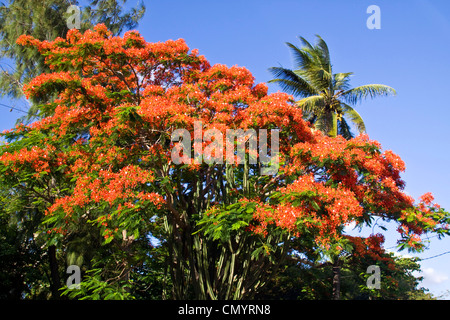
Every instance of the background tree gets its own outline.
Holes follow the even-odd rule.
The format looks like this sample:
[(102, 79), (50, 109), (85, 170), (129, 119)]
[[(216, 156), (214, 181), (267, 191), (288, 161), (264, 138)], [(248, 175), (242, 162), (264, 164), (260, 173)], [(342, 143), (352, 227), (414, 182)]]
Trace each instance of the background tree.
[(374, 98), (378, 96), (385, 96), (395, 94), (395, 90), (388, 86), (380, 84), (371, 84), (350, 88), (350, 77), (354, 73), (333, 73), (329, 50), (327, 45), (321, 37), (317, 35), (317, 45), (312, 45), (302, 37), (298, 37), (304, 46), (300, 48), (291, 43), (287, 43), (293, 54), (295, 65), (295, 71), (281, 67), (273, 67), (269, 69), (275, 78), (269, 82), (279, 84), (284, 91), (300, 98), (296, 103), (303, 111), (307, 120), (312, 122), (318, 130), (332, 137), (339, 134), (348, 139), (354, 136), (350, 129), (349, 121), (355, 125), (360, 134), (366, 132), (366, 128), (362, 118), (353, 106), (365, 98)]
[[(45, 208), (45, 219), (39, 225), (38, 240), (66, 255), (70, 238), (86, 229), (89, 238), (78, 237), (85, 243), (92, 240), (88, 269), (84, 271), (80, 290), (66, 292), (70, 297), (89, 299), (130, 299), (154, 296), (144, 290), (158, 281), (154, 292), (177, 299), (238, 299), (255, 297), (293, 251), (305, 252), (310, 260), (316, 262), (332, 257), (346, 257), (359, 251), (351, 249), (353, 242), (342, 233), (347, 224), (369, 225), (375, 216), (399, 224), (400, 245), (411, 250), (424, 249), (420, 236), (427, 233), (448, 234), (449, 214), (435, 203), (431, 194), (424, 194), (418, 203), (403, 192), (404, 184), (399, 175), (405, 170), (403, 160), (390, 151), (383, 151), (379, 143), (361, 135), (349, 141), (340, 136), (329, 137), (311, 129), (302, 119), (303, 113), (286, 93), (268, 94), (265, 84), (255, 84), (252, 74), (245, 68), (211, 64), (195, 50), (190, 51), (183, 40), (148, 43), (136, 32), (126, 32), (123, 37), (114, 37), (103, 24), (83, 34), (76, 30), (69, 31), (66, 37), (45, 43), (30, 36), (19, 37), (18, 44), (38, 48), (52, 72), (39, 75), (24, 87), (26, 96), (36, 102), (43, 118), (29, 125), (21, 125), (2, 134), (10, 143), (0, 148), (0, 168), (3, 179), (15, 188), (22, 188), (35, 204)], [(224, 133), (228, 129), (268, 129), (270, 142), (273, 128), (279, 130), (279, 170), (272, 176), (260, 175), (264, 164), (258, 154), (256, 163), (250, 162), (248, 155), (242, 164), (211, 161), (213, 143), (203, 136), (202, 150), (197, 150), (205, 161), (178, 163), (172, 158), (177, 142), (171, 141), (174, 130), (182, 128), (192, 133), (200, 121), (203, 129), (214, 128)], [(369, 251), (382, 264), (376, 247), (369, 247)], [(222, 148), (216, 147), (213, 153), (226, 154)], [(159, 246), (148, 242), (153, 238), (158, 239)], [(190, 134), (190, 143), (198, 139)]]
[(34, 237), (31, 231), (35, 230), (39, 222), (39, 217), (37, 217), (33, 208), (25, 209), (24, 203), (26, 200), (21, 194), (14, 194), (2, 185), (0, 204), (0, 284), (0, 299), (21, 299), (26, 294), (30, 296), (39, 297), (45, 299), (49, 297), (45, 294), (48, 290), (45, 285), (50, 283), (50, 279), (46, 279), (45, 268), (49, 266), (45, 251), (41, 249), (39, 243), (34, 242)]
[[(385, 251), (382, 247), (381, 236), (377, 235), (366, 239), (355, 237), (352, 240), (351, 250), (348, 254), (348, 259), (342, 259), (341, 278), (341, 299), (348, 300), (415, 300), (422, 299), (431, 300), (436, 299), (426, 288), (420, 287), (421, 277), (417, 278), (414, 273), (420, 270), (419, 261), (415, 258), (399, 257)], [(255, 299), (311, 300), (327, 300), (332, 299), (332, 264), (328, 261), (317, 261), (309, 258), (303, 253), (297, 251), (289, 256), (286, 263), (280, 269), (279, 274), (272, 278), (267, 286), (257, 295)], [(380, 269), (381, 280), (379, 289), (370, 289), (366, 286), (368, 278), (371, 274), (366, 273), (369, 265), (377, 265)]]

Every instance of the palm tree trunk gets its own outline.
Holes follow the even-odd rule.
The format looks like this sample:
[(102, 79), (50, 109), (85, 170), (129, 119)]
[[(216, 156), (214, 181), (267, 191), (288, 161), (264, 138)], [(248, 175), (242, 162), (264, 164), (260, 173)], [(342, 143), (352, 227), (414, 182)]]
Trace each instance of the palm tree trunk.
[(336, 137), (337, 135), (337, 116), (336, 112), (332, 111), (331, 114), (331, 127), (328, 133), (328, 136), (332, 137)]

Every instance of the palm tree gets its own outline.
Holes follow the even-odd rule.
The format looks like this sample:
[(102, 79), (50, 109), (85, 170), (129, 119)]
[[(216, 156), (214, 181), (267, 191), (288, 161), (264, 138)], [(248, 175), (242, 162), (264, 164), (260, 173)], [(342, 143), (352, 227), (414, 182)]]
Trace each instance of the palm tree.
[(302, 97), (295, 103), (304, 111), (304, 118), (314, 124), (315, 128), (330, 136), (334, 137), (339, 134), (348, 139), (353, 137), (348, 121), (349, 120), (354, 124), (360, 133), (366, 132), (366, 128), (363, 120), (357, 111), (351, 106), (366, 98), (373, 98), (379, 96), (396, 95), (395, 89), (381, 84), (371, 84), (350, 88), (350, 77), (353, 72), (333, 74), (328, 47), (324, 40), (317, 35), (317, 42), (314, 46), (302, 37), (298, 37), (304, 46), (300, 48), (290, 43), (286, 43), (292, 50), (297, 69), (293, 70), (280, 67), (273, 67), (269, 69), (275, 78), (268, 82), (279, 84), (284, 91), (291, 94), (295, 97)]

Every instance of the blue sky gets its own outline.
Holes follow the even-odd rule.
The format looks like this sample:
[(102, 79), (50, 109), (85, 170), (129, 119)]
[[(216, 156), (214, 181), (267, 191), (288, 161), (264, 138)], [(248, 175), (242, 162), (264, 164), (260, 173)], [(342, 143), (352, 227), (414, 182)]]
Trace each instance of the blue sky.
[[(196, 48), (212, 63), (244, 66), (252, 72), (257, 82), (266, 82), (272, 78), (267, 69), (273, 66), (293, 67), (290, 52), (284, 42), (299, 44), (297, 36), (302, 36), (313, 42), (316, 34), (320, 35), (327, 43), (330, 49), (334, 72), (354, 72), (352, 86), (373, 83), (382, 83), (397, 89), (397, 96), (366, 101), (355, 107), (364, 119), (370, 138), (380, 141), (385, 149), (390, 149), (401, 156), (407, 167), (403, 177), (406, 182), (406, 191), (417, 199), (423, 193), (430, 191), (444, 208), (450, 211), (450, 173), (447, 167), (450, 157), (449, 121), (450, 115), (450, 83), (447, 78), (450, 73), (450, 1), (439, 0), (380, 1), (348, 0), (344, 1), (318, 0), (313, 1), (299, 0), (234, 0), (222, 1), (191, 0), (145, 1), (147, 12), (137, 28), (147, 41), (153, 42), (184, 38), (191, 49)], [(425, 278), (422, 285), (438, 296), (450, 288), (450, 253), (421, 262)], [(432, 238), (429, 249), (417, 256), (424, 258), (434, 256), (450, 250), (450, 239), (439, 240)], [(365, 24), (370, 15), (366, 11), (369, 5), (378, 5), (381, 11), (381, 29), (369, 30)], [(12, 127), (19, 113), (0, 107), (0, 130)], [(384, 223), (389, 229), (386, 236), (386, 247), (393, 247), (397, 238), (394, 225)], [(271, 93), (280, 90), (276, 85), (268, 85)], [(2, 103), (11, 104), (3, 99)], [(138, 0), (129, 0), (133, 4)]]

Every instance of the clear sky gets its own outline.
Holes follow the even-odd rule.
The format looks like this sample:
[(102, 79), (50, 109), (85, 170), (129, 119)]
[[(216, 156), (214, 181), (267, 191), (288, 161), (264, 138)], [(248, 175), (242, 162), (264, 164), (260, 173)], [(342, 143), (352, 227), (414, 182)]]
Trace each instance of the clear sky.
[[(366, 101), (356, 107), (364, 120), (370, 137), (381, 142), (385, 149), (390, 149), (401, 156), (406, 164), (406, 171), (403, 175), (407, 192), (417, 199), (423, 193), (430, 191), (442, 207), (450, 211), (450, 173), (448, 167), (450, 160), (450, 98), (450, 82), (448, 78), (450, 71), (450, 1), (446, 0), (370, 0), (311, 0), (229, 0), (225, 1), (209, 0), (153, 0), (144, 2), (148, 10), (136, 29), (150, 42), (184, 38), (191, 49), (196, 48), (212, 63), (244, 66), (252, 72), (257, 82), (266, 82), (272, 78), (267, 69), (273, 66), (293, 67), (290, 52), (284, 42), (300, 43), (296, 37), (300, 35), (314, 43), (316, 33), (320, 35), (329, 45), (334, 72), (354, 72), (351, 86), (373, 83), (382, 83), (397, 89), (397, 96)], [(450, 289), (450, 253), (421, 262), (425, 278), (423, 285), (437, 296)], [(432, 238), (429, 249), (417, 256), (424, 258), (435, 256), (450, 250), (450, 239), (439, 240)], [(381, 29), (367, 29), (366, 22), (371, 15), (366, 12), (370, 4), (380, 7)], [(20, 113), (0, 107), (0, 130), (10, 128)], [(384, 223), (389, 229), (386, 239), (386, 247), (394, 247), (397, 237), (394, 225)], [(274, 92), (280, 89), (275, 85), (269, 85), (269, 91)], [(138, 0), (129, 0), (133, 5)], [(375, 228), (375, 233), (383, 230)]]

